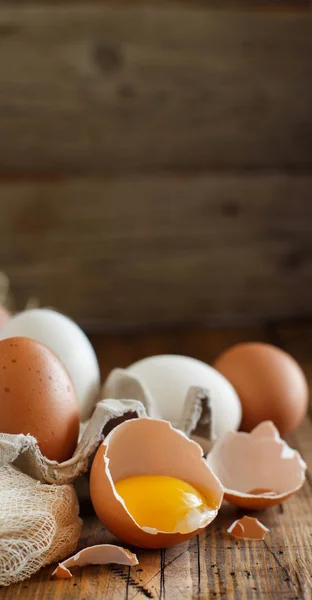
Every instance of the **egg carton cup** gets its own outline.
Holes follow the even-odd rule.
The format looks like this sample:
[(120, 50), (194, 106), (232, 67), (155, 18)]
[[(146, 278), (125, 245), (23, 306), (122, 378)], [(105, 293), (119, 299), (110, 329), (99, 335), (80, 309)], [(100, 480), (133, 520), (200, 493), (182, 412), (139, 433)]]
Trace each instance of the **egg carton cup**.
[[(170, 422), (174, 427), (182, 431), (189, 437), (200, 444), (206, 453), (210, 450), (216, 438), (210, 394), (209, 390), (201, 386), (192, 386), (188, 388), (180, 417), (177, 422)], [(111, 371), (104, 384), (102, 391), (104, 398), (119, 398), (128, 397), (135, 398), (142, 403), (149, 417), (158, 419), (162, 418), (158, 411), (154, 401), (146, 385), (137, 377), (125, 370), (120, 368), (116, 368)]]
[(0, 433), (0, 490), (2, 486), (1, 477), (1, 469), (8, 465), (13, 465), (21, 471), (34, 479), (43, 483), (61, 485), (71, 483), (84, 473), (88, 472), (95, 452), (109, 431), (122, 421), (133, 418), (146, 417), (146, 412), (142, 402), (134, 400), (126, 400), (104, 399), (97, 404), (91, 418), (88, 422), (81, 425), (80, 440), (74, 454), (69, 460), (59, 463), (43, 456), (36, 440), (32, 435)]

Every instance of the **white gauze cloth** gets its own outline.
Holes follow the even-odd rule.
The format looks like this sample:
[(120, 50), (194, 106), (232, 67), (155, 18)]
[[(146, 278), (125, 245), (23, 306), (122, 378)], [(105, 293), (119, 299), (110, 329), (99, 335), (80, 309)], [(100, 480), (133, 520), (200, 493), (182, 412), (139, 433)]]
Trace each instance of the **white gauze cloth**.
[(106, 400), (98, 403), (89, 422), (84, 425), (80, 441), (72, 458), (60, 464), (43, 456), (35, 438), (29, 435), (0, 434), (0, 586), (8, 585), (28, 578), (42, 567), (53, 562), (61, 560), (75, 551), (81, 530), (82, 522), (79, 516), (79, 505), (75, 490), (70, 483), (88, 471), (94, 454), (109, 429), (119, 422), (128, 418), (146, 416), (145, 409), (140, 402), (129, 400)]

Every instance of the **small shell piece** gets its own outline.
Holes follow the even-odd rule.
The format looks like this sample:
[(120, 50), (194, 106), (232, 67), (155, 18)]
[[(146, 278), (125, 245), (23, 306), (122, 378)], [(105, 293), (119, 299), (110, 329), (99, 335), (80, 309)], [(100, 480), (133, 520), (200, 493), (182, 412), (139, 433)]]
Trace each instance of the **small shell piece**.
[(227, 531), (229, 533), (236, 538), (242, 538), (246, 540), (263, 540), (269, 531), (269, 529), (262, 524), (258, 519), (249, 516), (245, 516), (238, 520), (234, 521)]
[[(190, 538), (204, 528), (216, 517), (223, 498), (223, 489), (217, 478), (212, 472), (204, 459), (202, 450), (198, 444), (188, 439), (185, 434), (172, 428), (169, 422), (148, 418), (142, 418), (125, 421), (111, 431), (98, 450), (92, 466), (90, 480), (90, 492), (93, 505), (99, 519), (111, 532), (126, 543), (147, 548), (159, 548), (173, 545)], [(149, 527), (141, 527), (128, 511), (124, 502), (117, 492), (114, 484), (126, 478), (139, 475), (162, 475), (176, 478), (190, 484), (207, 498), (207, 504), (212, 507), (199, 529), (185, 533), (178, 530), (169, 533)]]
[(266, 421), (257, 426), (250, 434), (239, 432), (230, 432), (216, 442), (207, 458), (207, 463), (219, 479), (224, 487), (224, 495), (227, 500), (235, 505), (253, 510), (257, 510), (281, 503), (301, 488), (305, 479), (305, 471), (307, 466), (298, 452), (292, 449), (281, 439), (277, 430), (271, 421)]
[(68, 567), (91, 565), (103, 565), (112, 563), (129, 566), (133, 566), (138, 564), (137, 556), (128, 550), (118, 546), (107, 544), (91, 546), (84, 549), (60, 563), (51, 575), (61, 579), (67, 579), (73, 577)]

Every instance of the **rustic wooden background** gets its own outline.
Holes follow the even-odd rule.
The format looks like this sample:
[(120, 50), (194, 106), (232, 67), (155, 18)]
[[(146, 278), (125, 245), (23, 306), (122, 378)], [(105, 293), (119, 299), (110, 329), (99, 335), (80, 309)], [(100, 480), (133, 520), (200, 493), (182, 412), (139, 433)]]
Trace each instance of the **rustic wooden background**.
[(8, 272), (19, 309), (30, 295), (71, 315), (85, 326), (105, 329), (151, 323), (244, 322), (312, 314), (312, 2), (190, 2), (129, 2), (32, 2), (0, 2), (0, 267)]

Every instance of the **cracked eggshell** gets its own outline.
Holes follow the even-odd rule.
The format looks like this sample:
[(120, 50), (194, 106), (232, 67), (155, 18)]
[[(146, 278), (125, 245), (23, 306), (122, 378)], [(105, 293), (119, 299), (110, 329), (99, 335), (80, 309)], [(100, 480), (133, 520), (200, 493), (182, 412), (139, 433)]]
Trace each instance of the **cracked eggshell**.
[(57, 568), (53, 571), (52, 576), (62, 579), (67, 579), (72, 577), (69, 567), (92, 565), (96, 565), (117, 564), (129, 566), (133, 566), (138, 564), (138, 560), (135, 554), (132, 553), (128, 550), (118, 546), (109, 544), (104, 544), (100, 545), (96, 545), (82, 549), (82, 550), (58, 564)]
[[(171, 546), (190, 538), (208, 525), (216, 517), (223, 498), (222, 486), (205, 461), (202, 450), (198, 444), (190, 440), (181, 432), (173, 429), (169, 422), (148, 418), (141, 418), (124, 422), (111, 431), (98, 450), (91, 469), (90, 482), (90, 494), (95, 511), (100, 521), (118, 538), (131, 545), (148, 548), (159, 548)], [(215, 508), (209, 512), (209, 516), (201, 528), (187, 533), (173, 532), (169, 533), (146, 527), (140, 527), (128, 511), (122, 499), (116, 492), (115, 483), (125, 478), (137, 475), (163, 475), (178, 478), (192, 485), (205, 496), (215, 498)]]
[(266, 421), (257, 426), (250, 434), (241, 432), (230, 432), (216, 442), (206, 459), (209, 466), (220, 480), (223, 486), (225, 499), (235, 505), (252, 510), (263, 509), (283, 502), (302, 487), (305, 479), (305, 471), (307, 466), (298, 452), (292, 449), (281, 439), (277, 430), (272, 422)]
[(40, 308), (24, 311), (10, 318), (0, 331), (0, 340), (12, 337), (28, 337), (36, 340), (48, 346), (59, 358), (66, 368), (72, 380), (78, 396), (80, 418), (83, 422), (90, 417), (99, 398), (100, 380), (100, 373), (96, 355), (90, 342), (84, 333), (77, 324), (67, 317), (53, 310)]
[(257, 519), (249, 516), (245, 516), (238, 520), (234, 521), (230, 527), (227, 530), (233, 537), (248, 540), (263, 540), (269, 531), (270, 530)]
[(241, 418), (241, 405), (238, 395), (226, 378), (213, 368), (201, 361), (188, 357), (176, 355), (160, 355), (146, 358), (131, 365), (126, 370), (116, 369), (110, 374), (104, 386), (104, 397), (110, 397), (125, 398), (130, 397), (142, 401), (149, 415), (169, 421), (174, 427), (181, 428), (181, 423), (190, 388), (204, 389), (208, 396), (211, 415), (212, 438), (218, 438), (228, 431), (239, 429)]

